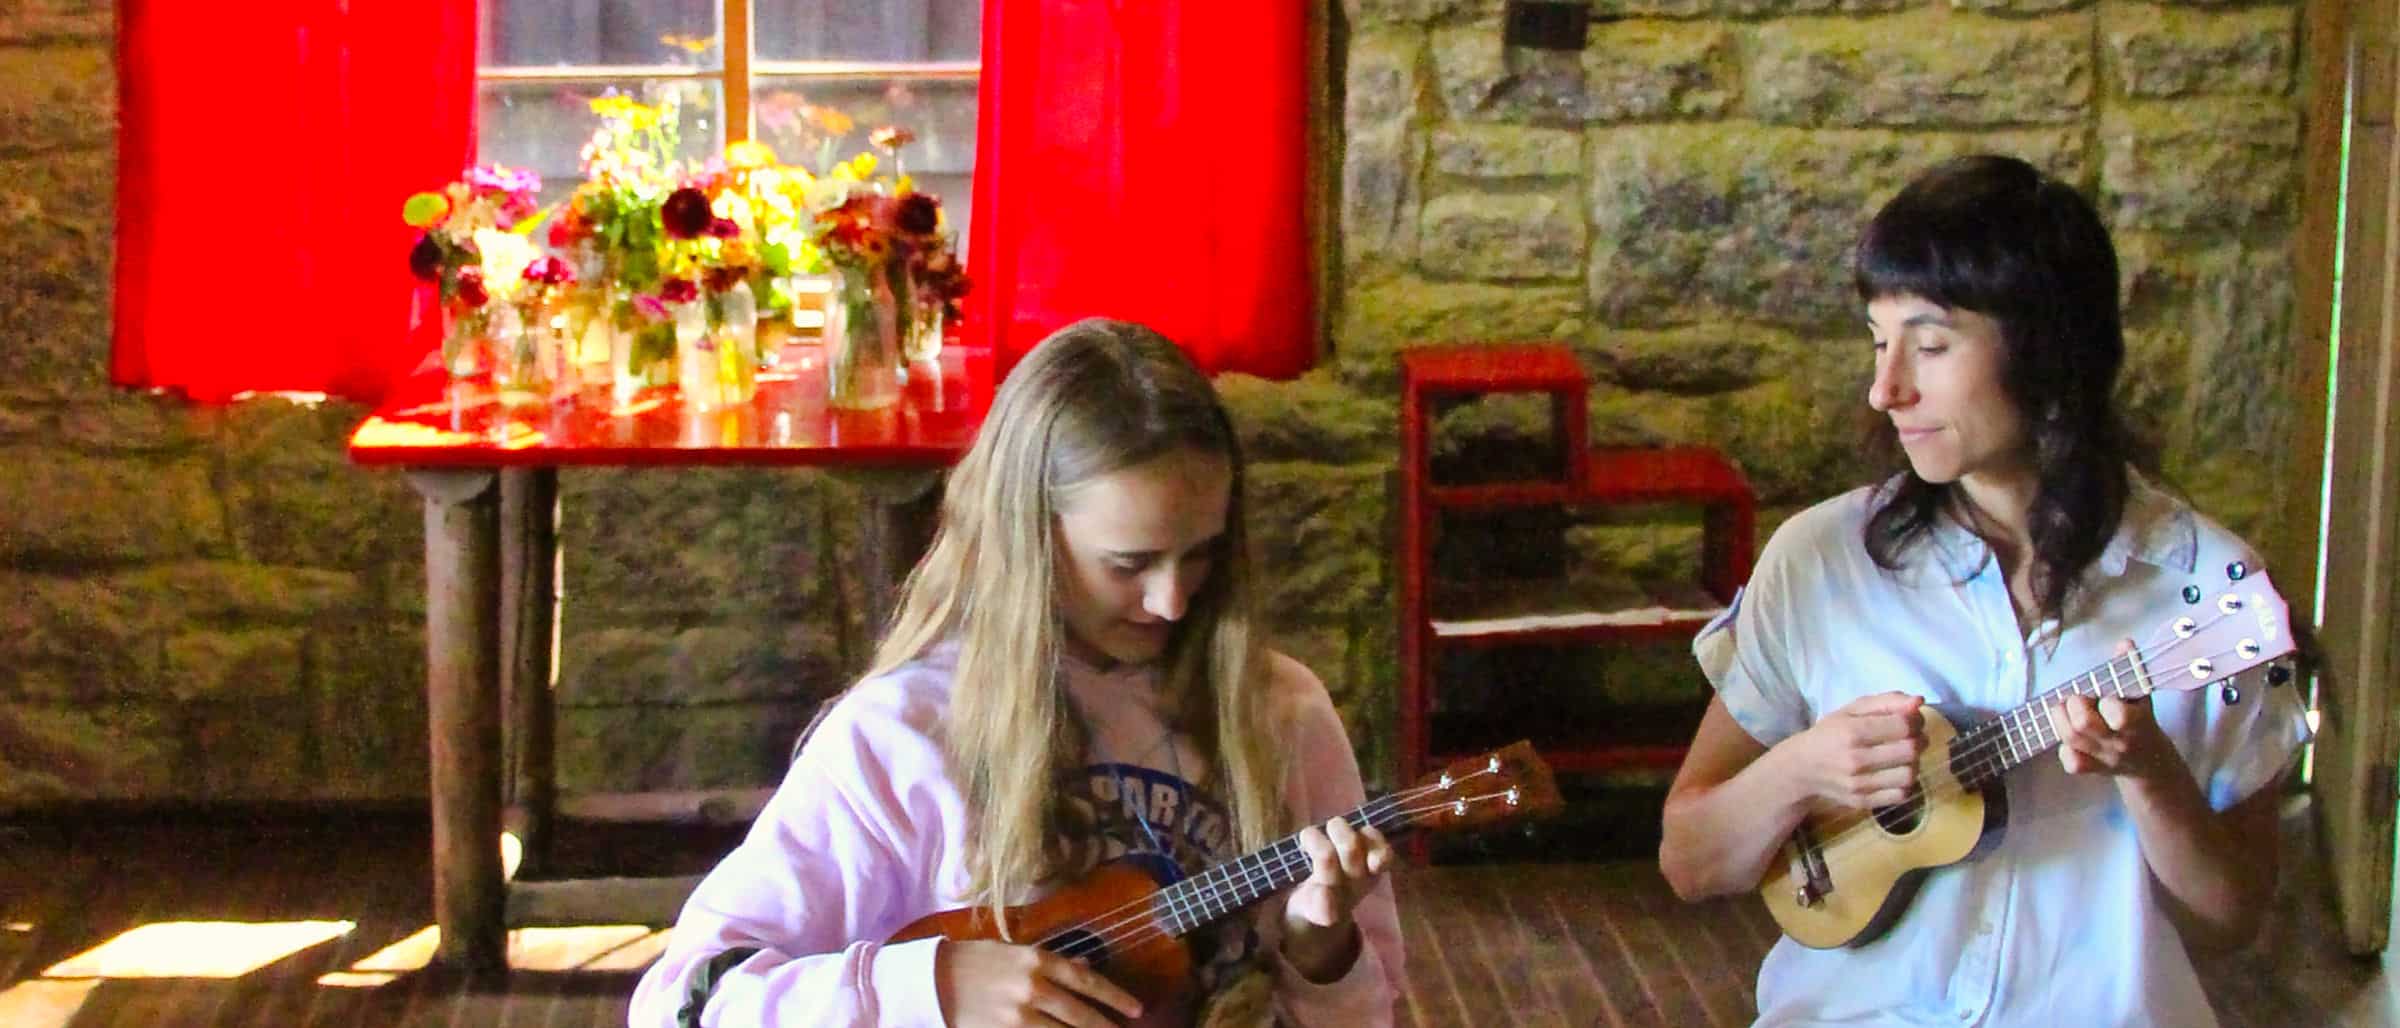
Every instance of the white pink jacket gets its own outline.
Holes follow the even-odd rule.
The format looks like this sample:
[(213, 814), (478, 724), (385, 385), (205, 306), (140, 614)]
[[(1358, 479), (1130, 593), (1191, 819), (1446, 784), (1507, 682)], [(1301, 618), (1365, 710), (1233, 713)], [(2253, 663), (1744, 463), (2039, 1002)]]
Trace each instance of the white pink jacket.
[[(942, 721), (954, 683), (953, 648), (944, 646), (893, 672), (861, 683), (832, 705), (744, 841), (709, 874), (686, 903), (665, 953), (644, 975), (631, 1002), (632, 1028), (672, 1028), (686, 1003), (695, 971), (729, 949), (758, 950), (722, 971), (699, 1021), (706, 1026), (941, 1025), (933, 973), (937, 939), (887, 945), (879, 942), (924, 915), (963, 906), (966, 812), (941, 748)], [(1213, 799), (1187, 790), (1203, 769), (1187, 737), (1165, 740), (1154, 673), (1140, 666), (1104, 672), (1072, 660), (1064, 667), (1069, 690), (1092, 732), (1086, 838), (1078, 841), (1087, 860), (1106, 859), (1156, 839), (1188, 866), (1238, 856)], [(1249, 941), (1272, 980), (1274, 1010), (1283, 1023), (1299, 1026), (1372, 1026), (1392, 1023), (1402, 964), (1401, 938), (1388, 879), (1357, 907), (1363, 950), (1346, 977), (1328, 984), (1309, 983), (1280, 960), (1281, 896), (1253, 910), (1254, 941), (1235, 926), (1222, 950), (1239, 951)], [(1274, 694), (1291, 769), (1284, 794), (1300, 822), (1320, 823), (1363, 803), (1361, 780), (1346, 734), (1322, 685), (1303, 665), (1279, 654), (1273, 656)], [(1190, 1011), (1150, 1011), (1143, 1024), (1185, 1024)], [(1128, 796), (1150, 795), (1154, 802), (1117, 803)]]

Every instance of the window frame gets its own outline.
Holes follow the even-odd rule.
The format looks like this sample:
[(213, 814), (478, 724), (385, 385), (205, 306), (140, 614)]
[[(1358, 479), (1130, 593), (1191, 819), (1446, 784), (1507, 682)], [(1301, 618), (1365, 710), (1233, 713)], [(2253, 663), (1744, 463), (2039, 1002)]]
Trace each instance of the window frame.
[(751, 0), (719, 0), (720, 68), (713, 69), (668, 65), (476, 65), (477, 83), (580, 82), (617, 83), (627, 81), (717, 81), (722, 99), (724, 143), (728, 145), (755, 138), (752, 98), (759, 78), (792, 80), (872, 78), (899, 80), (978, 81), (981, 61), (879, 62), (826, 60), (759, 60), (753, 47), (753, 14)]

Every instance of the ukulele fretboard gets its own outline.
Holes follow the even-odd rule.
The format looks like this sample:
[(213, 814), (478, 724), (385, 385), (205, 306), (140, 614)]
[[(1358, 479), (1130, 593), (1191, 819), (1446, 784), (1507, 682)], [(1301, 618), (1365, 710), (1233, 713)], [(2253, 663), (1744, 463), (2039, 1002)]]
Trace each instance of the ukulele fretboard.
[[(1214, 922), (1310, 877), (1310, 860), (1293, 833), (1253, 853), (1213, 867), (1160, 890), (1151, 900), (1154, 915), (1165, 930), (1180, 936)], [(1412, 826), (1413, 816), (1395, 796), (1371, 801), (1342, 816), (1354, 827), (1374, 826), (1388, 838), (1395, 838)]]

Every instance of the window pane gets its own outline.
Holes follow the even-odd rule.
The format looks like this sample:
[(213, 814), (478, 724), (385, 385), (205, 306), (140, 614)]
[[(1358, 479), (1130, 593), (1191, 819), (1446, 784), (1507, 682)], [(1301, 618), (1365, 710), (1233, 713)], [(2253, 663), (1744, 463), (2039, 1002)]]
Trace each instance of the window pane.
[[(963, 237), (967, 226), (976, 135), (977, 85), (973, 79), (806, 78), (760, 76), (754, 94), (754, 121), (759, 140), (771, 146), (783, 161), (816, 170), (871, 147), (869, 136), (876, 128), (888, 125), (908, 129), (917, 138), (900, 152), (903, 166), (919, 190), (941, 198), (949, 225)], [(837, 135), (827, 130), (846, 121), (848, 130)]]
[(485, 67), (508, 66), (668, 65), (718, 69), (719, 0), (484, 0), (478, 64)]
[(679, 154), (688, 161), (703, 160), (723, 152), (719, 86), (713, 82), (680, 80), (674, 81), (577, 82), (573, 83), (487, 81), (479, 84), (479, 160), (536, 170), (544, 182), (541, 200), (546, 203), (565, 197), (581, 179), (580, 151), (599, 123), (588, 103), (612, 90), (655, 105), (672, 98), (678, 105)]
[(980, 0), (754, 0), (754, 51), (761, 60), (830, 60), (920, 62), (974, 61), (979, 58)]

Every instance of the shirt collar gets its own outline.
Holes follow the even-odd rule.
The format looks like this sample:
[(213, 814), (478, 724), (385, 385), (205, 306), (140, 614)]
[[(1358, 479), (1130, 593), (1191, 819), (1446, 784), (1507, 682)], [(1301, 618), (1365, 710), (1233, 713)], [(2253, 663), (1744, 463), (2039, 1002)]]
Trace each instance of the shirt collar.
[[(2188, 575), (2197, 563), (2198, 533), (2192, 511), (2149, 483), (2145, 477), (2130, 471), (2127, 505), (2116, 530), (2087, 574), (2097, 573), (2111, 578), (2123, 574), (2132, 560)], [(1956, 582), (1965, 582), (1983, 572), (1992, 559), (1988, 543), (1946, 513), (1937, 516), (1924, 538), (1940, 571)], [(1900, 482), (1897, 476), (1885, 484), (1882, 498)]]

